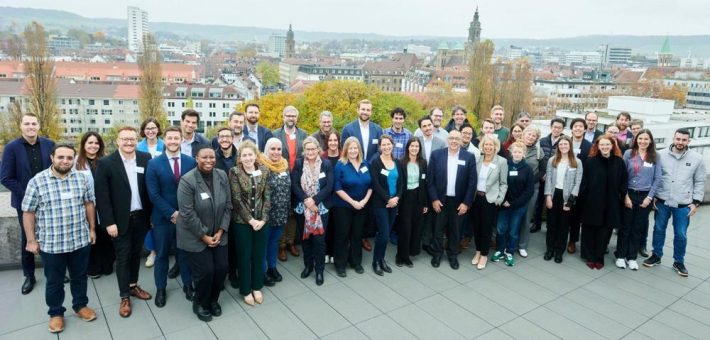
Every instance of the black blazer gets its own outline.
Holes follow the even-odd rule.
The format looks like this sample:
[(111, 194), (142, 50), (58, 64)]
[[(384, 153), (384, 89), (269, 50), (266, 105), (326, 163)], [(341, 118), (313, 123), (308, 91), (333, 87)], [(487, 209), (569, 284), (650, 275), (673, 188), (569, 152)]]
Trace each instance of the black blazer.
[(387, 175), (380, 173), (384, 170), (386, 170), (378, 152), (372, 159), (370, 163), (370, 172), (372, 180), (372, 186), (373, 194), (371, 197), (372, 206), (376, 208), (382, 208), (386, 207), (388, 200), (394, 197), (398, 197), (401, 199), (404, 187), (405, 180), (404, 179), (405, 174), (400, 163), (395, 159), (393, 159), (394, 164), (398, 172), (398, 176), (396, 186), (396, 192), (394, 196), (389, 195), (389, 188), (387, 180)]
[[(420, 176), (419, 177), (419, 182), (417, 202), (421, 207), (428, 207), (429, 205), (427, 183), (427, 165), (426, 160), (422, 159), (416, 163), (418, 163)], [(407, 190), (406, 189), (408, 174), (407, 164), (409, 163), (407, 155), (398, 161), (399, 162), (402, 170), (404, 183), (403, 190)]]
[[(110, 155), (102, 158), (98, 162), (95, 179), (96, 197), (98, 212), (101, 219), (101, 226), (106, 227), (116, 223), (118, 229), (119, 235), (125, 234), (128, 228), (131, 200), (131, 190), (128, 178), (119, 151), (116, 151)], [(151, 158), (150, 154), (138, 151), (136, 151), (136, 166), (143, 169), (143, 173), (138, 172), (138, 188), (141, 201), (146, 222), (148, 225), (152, 210), (152, 206), (147, 189), (145, 179), (145, 172), (148, 162)]]
[[(457, 163), (458, 169), (456, 179), (455, 190), (456, 194), (455, 199), (455, 204), (465, 203), (470, 209), (474, 201), (478, 177), (475, 156), (460, 148), (458, 158), (459, 162)], [(427, 175), (427, 187), (430, 201), (440, 200), (442, 204), (445, 203), (448, 178), (448, 148), (447, 148), (432, 151), (430, 158)]]
[[(320, 190), (316, 195), (312, 197), (316, 204), (320, 204), (322, 202), (326, 208), (330, 209), (332, 205), (332, 197), (334, 181), (333, 171), (330, 160), (321, 158), (321, 163), (319, 183)], [(307, 197), (301, 185), (301, 178), (303, 174), (304, 160), (302, 157), (297, 159), (293, 170), (291, 173), (291, 183), (293, 203), (294, 208), (299, 202), (303, 202)]]

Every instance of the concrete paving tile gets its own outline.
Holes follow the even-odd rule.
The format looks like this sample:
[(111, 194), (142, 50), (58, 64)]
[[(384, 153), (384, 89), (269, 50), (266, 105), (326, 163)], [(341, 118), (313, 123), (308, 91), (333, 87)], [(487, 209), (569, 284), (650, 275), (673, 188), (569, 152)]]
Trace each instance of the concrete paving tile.
[(409, 303), (407, 300), (396, 292), (369, 275), (363, 275), (344, 282), (347, 286), (360, 295), (372, 305), (384, 313), (401, 307)]
[(0, 335), (0, 340), (13, 340), (22, 339), (53, 340), (58, 339), (58, 335), (49, 333), (48, 328), (48, 318), (47, 321), (40, 324), (38, 324), (19, 329)]
[(460, 286), (442, 293), (447, 298), (461, 307), (483, 319), (494, 326), (499, 326), (517, 317), (512, 311), (507, 309), (494, 301), (487, 298), (484, 293), (478, 292), (466, 286)]
[(499, 328), (495, 328), (486, 333), (476, 337), (473, 339), (482, 340), (497, 340), (514, 339), (514, 338), (507, 334), (502, 332)]
[(516, 339), (558, 339), (560, 338), (529, 321), (522, 317), (519, 317), (511, 321), (500, 326), (498, 329), (508, 335)]
[(441, 295), (436, 295), (419, 301), (415, 304), (425, 312), (437, 319), (458, 333), (470, 338), (482, 335), (494, 327), (484, 320)]
[(277, 302), (267, 305), (262, 305), (247, 311), (247, 313), (257, 324), (260, 328), (269, 338), (276, 339), (313, 339), (317, 336), (310, 330), (285, 306), (281, 302)]
[(262, 330), (246, 312), (241, 312), (239, 313), (233, 314), (214, 319), (210, 322), (206, 324), (219, 339), (242, 339), (246, 340), (259, 339), (269, 339)]
[(163, 335), (160, 328), (157, 323), (148, 306), (146, 301), (132, 299), (132, 313), (130, 317), (126, 318), (122, 318), (118, 312), (118, 304), (112, 305), (108, 307), (104, 306), (104, 311), (113, 339), (125, 339), (129, 340), (138, 339), (145, 339)]
[(458, 333), (450, 328), (444, 323), (431, 316), (415, 305), (409, 305), (402, 308), (389, 312), (388, 316), (397, 322), (401, 326), (408, 331), (414, 334), (419, 338), (424, 339), (433, 339), (437, 338), (446, 339), (465, 339), (464, 335)]
[(625, 327), (635, 328), (647, 321), (648, 317), (629, 308), (617, 301), (611, 300), (585, 289), (578, 289), (564, 296), (577, 304), (622, 323)]
[(533, 311), (524, 315), (524, 318), (558, 337), (565, 339), (604, 339), (604, 337), (557, 313), (544, 307), (541, 307)]
[(710, 327), (707, 323), (708, 315), (706, 312), (704, 319), (705, 319), (705, 323), (694, 319), (693, 316), (680, 313), (667, 309), (662, 312), (653, 319), (656, 320), (670, 327), (699, 339), (706, 338), (710, 333)]
[(352, 326), (330, 334), (321, 338), (321, 339), (326, 340), (363, 340), (368, 338), (354, 326)]
[(166, 334), (165, 337), (168, 340), (183, 340), (206, 339), (217, 339), (213, 332), (207, 325), (207, 323), (201, 322), (201, 323), (191, 327), (172, 333)]
[(661, 340), (670, 339), (689, 339), (693, 337), (688, 334), (673, 328), (657, 320), (653, 319), (648, 321), (636, 329), (636, 331), (652, 339), (657, 339)]
[(351, 324), (317, 295), (317, 292), (308, 292), (300, 295), (284, 299), (283, 302), (290, 311), (294, 314), (313, 332), (320, 337), (351, 326)]
[(573, 316), (572, 319), (579, 324), (600, 334), (605, 337), (612, 339), (618, 339), (629, 333), (632, 329), (615, 320), (577, 303), (569, 299), (562, 297), (551, 302), (545, 305), (545, 307), (561, 315), (568, 316)]
[[(537, 308), (538, 304), (533, 301), (526, 296), (513, 290), (502, 287), (500, 286), (498, 281), (487, 278), (471, 282), (465, 285), (477, 293), (485, 296), (492, 301), (519, 315), (520, 315)], [(525, 280), (519, 277), (518, 277), (518, 280)]]
[(693, 319), (698, 322), (702, 323), (707, 326), (710, 326), (710, 306), (703, 307), (697, 304), (681, 299), (675, 303), (670, 306), (669, 309)]
[(502, 271), (488, 276), (500, 284), (495, 285), (505, 288), (504, 290), (517, 293), (533, 301), (538, 304), (544, 304), (556, 298), (561, 293), (551, 291), (545, 287), (528, 280), (510, 271)]
[(384, 314), (362, 322), (356, 325), (359, 330), (369, 338), (375, 340), (380, 339), (384, 340), (399, 339), (412, 339), (416, 338), (416, 335), (409, 332), (402, 327), (389, 317)]
[[(4, 307), (0, 308), (0, 334), (4, 334), (42, 323), (48, 322), (47, 307), (44, 294), (45, 289), (44, 284), (44, 280), (38, 281), (34, 289), (29, 295), (22, 295), (19, 289), (7, 291), (0, 294), (0, 300)], [(64, 307), (71, 310), (71, 294), (65, 297)]]
[(373, 306), (365, 299), (343, 283), (338, 283), (319, 290), (318, 295), (329, 305), (349, 321), (354, 324), (374, 317), (382, 313), (380, 310)]

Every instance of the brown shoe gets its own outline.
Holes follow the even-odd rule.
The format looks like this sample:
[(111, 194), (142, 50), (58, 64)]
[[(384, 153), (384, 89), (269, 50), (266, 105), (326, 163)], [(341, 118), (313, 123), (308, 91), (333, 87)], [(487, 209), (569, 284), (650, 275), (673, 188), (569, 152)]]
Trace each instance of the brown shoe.
[(278, 255), (278, 260), (282, 262), (288, 261), (287, 260), (287, 256), (286, 249), (284, 248), (279, 248)]
[(48, 329), (50, 333), (58, 333), (63, 331), (64, 329), (64, 320), (63, 316), (53, 316), (55, 317), (51, 317), (49, 322)]
[(119, 315), (124, 318), (129, 317), (131, 314), (131, 305), (130, 298), (122, 298), (119, 309)]
[(369, 241), (369, 239), (365, 238), (363, 238), (362, 241), (362, 245), (363, 249), (367, 251), (371, 251), (372, 249), (372, 247)]
[(130, 292), (131, 296), (144, 300), (149, 300), (152, 298), (151, 294), (143, 290), (140, 286), (136, 285), (137, 286), (130, 287)]
[(300, 255), (300, 253), (298, 249), (293, 243), (287, 245), (288, 250), (292, 256), (297, 257), (301, 256)]
[(96, 312), (92, 309), (86, 306), (85, 306), (75, 313), (76, 315), (84, 321), (88, 321), (87, 322), (95, 320), (97, 317)]
[(467, 237), (464, 237), (460, 243), (460, 248), (463, 249), (468, 249), (470, 246), (471, 238)]
[(574, 254), (576, 251), (576, 243), (572, 242), (569, 242), (567, 248), (567, 252), (571, 254)]

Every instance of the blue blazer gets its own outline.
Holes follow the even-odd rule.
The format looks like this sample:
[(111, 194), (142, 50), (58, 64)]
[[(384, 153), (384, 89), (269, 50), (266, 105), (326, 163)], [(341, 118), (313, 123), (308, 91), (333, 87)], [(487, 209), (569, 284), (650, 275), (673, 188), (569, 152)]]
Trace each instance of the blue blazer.
[[(273, 137), (272, 132), (267, 128), (261, 125), (257, 125), (258, 147), (258, 148), (260, 152), (264, 152), (265, 145), (267, 140)], [(250, 137), (249, 134), (249, 126), (245, 123), (244, 129), (244, 133), (245, 137)]]
[[(382, 128), (374, 122), (370, 121), (369, 126), (369, 140), (367, 141), (368, 145), (367, 153), (364, 158), (367, 163), (370, 163), (371, 161), (379, 151), (379, 139), (383, 132)], [(361, 147), (364, 145), (360, 131), (359, 120), (357, 119), (348, 124), (343, 128), (341, 136), (341, 144), (342, 146), (347, 138), (353, 136), (357, 138), (360, 143)], [(377, 138), (377, 143), (371, 142)]]
[[(30, 164), (24, 144), (23, 137), (19, 137), (6, 145), (2, 157), (2, 162), (0, 165), (0, 183), (11, 191), (11, 205), (13, 208), (20, 209), (28, 182), (32, 178)], [(38, 137), (38, 142), (40, 143), (40, 147), (43, 169), (48, 169), (51, 165), (50, 153), (56, 144), (52, 141), (42, 137)]]
[[(460, 148), (458, 158), (459, 161), (455, 187), (455, 204), (465, 203), (470, 209), (473, 203), (475, 195), (477, 183), (477, 174), (475, 156)], [(448, 164), (448, 148), (441, 149), (432, 151), (428, 165), (427, 174), (427, 185), (429, 196), (431, 202), (438, 200), (445, 204), (448, 178), (447, 174)], [(461, 162), (465, 162), (462, 166)]]
[[(170, 219), (173, 213), (178, 210), (177, 194), (178, 186), (174, 179), (172, 164), (172, 160), (168, 159), (167, 155), (164, 153), (159, 156), (150, 160), (147, 165), (145, 181), (149, 197), (153, 204), (153, 208), (151, 216), (151, 220), (154, 225), (163, 225), (167, 224), (172, 225)], [(191, 157), (181, 154), (180, 157), (180, 169), (181, 177), (196, 167), (196, 161)]]
[[(319, 191), (316, 195), (312, 197), (316, 204), (322, 203), (326, 208), (330, 209), (332, 205), (332, 197), (334, 180), (331, 162), (327, 159), (321, 159), (321, 167), (320, 171), (321, 175), (319, 181)], [(297, 158), (293, 171), (291, 173), (291, 181), (293, 204), (294, 208), (299, 202), (303, 202), (307, 197), (301, 185), (301, 178), (303, 174), (304, 158)]]

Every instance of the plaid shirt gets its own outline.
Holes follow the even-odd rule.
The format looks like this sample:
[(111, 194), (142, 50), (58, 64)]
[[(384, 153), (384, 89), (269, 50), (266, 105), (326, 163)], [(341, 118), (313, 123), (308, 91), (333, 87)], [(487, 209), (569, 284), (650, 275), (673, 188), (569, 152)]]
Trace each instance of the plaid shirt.
[(90, 244), (89, 227), (84, 202), (95, 202), (95, 196), (93, 188), (86, 175), (72, 169), (63, 180), (52, 172), (51, 167), (39, 173), (29, 181), (22, 205), (22, 211), (36, 213), (36, 232), (41, 251), (55, 254), (72, 252)]
[(405, 152), (405, 148), (408, 141), (412, 136), (411, 132), (410, 132), (405, 128), (399, 133), (394, 131), (392, 127), (385, 129), (383, 133), (392, 136), (394, 140), (394, 143), (392, 153), (394, 159), (401, 159)]

